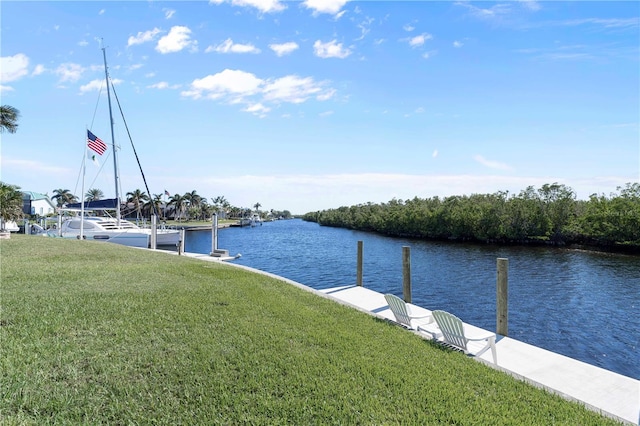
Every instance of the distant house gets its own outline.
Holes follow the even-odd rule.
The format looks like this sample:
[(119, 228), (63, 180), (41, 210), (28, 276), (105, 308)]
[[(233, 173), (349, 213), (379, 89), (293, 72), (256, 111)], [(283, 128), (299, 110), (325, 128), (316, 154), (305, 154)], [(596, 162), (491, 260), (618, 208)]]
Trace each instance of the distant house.
[(43, 216), (56, 213), (56, 206), (47, 195), (29, 191), (22, 191), (23, 197), (23, 214)]

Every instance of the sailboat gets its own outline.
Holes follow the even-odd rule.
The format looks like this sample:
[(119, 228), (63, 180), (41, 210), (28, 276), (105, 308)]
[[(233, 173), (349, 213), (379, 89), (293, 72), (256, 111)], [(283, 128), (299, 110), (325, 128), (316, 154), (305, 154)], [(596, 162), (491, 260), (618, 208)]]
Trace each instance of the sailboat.
[[(155, 232), (156, 246), (171, 246), (176, 247), (180, 241), (180, 231), (176, 229), (169, 229), (165, 228), (155, 229), (142, 228), (131, 222), (121, 218), (121, 201), (119, 191), (119, 174), (118, 159), (114, 134), (110, 85), (105, 48), (102, 47), (103, 55), (111, 131), (111, 145), (113, 149), (114, 182), (115, 186), (115, 199), (110, 199), (70, 204), (59, 210), (59, 236), (67, 238), (87, 239), (115, 243), (129, 246), (147, 248), (152, 245), (152, 232)], [(98, 153), (107, 149), (107, 145), (87, 129), (87, 142), (84, 149), (98, 149)], [(79, 216), (71, 217), (63, 222), (61, 216), (63, 212), (80, 212)], [(97, 212), (102, 212), (103, 216), (87, 216), (86, 212)], [(87, 154), (83, 159), (83, 185), (82, 192), (84, 195), (84, 173)], [(111, 211), (115, 211), (115, 218), (107, 214)], [(143, 180), (147, 183), (142, 172)]]

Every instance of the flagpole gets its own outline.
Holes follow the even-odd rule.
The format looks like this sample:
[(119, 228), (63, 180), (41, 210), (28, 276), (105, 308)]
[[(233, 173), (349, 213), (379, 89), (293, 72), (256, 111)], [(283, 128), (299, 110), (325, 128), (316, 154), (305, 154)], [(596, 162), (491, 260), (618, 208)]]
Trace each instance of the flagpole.
[[(84, 145), (85, 148), (82, 163), (82, 170), (83, 170), (82, 174), (81, 195), (81, 213), (80, 236), (80, 240), (84, 239), (84, 214), (85, 208), (84, 199), (85, 201), (84, 194), (84, 187), (86, 171), (86, 161), (88, 154), (88, 140), (89, 139), (85, 138)], [(85, 131), (85, 136), (88, 135), (88, 128)]]
[(121, 220), (121, 210), (119, 188), (119, 173), (117, 157), (117, 151), (115, 143), (114, 130), (114, 124), (112, 114), (112, 110), (110, 94), (110, 87), (106, 55), (106, 49), (103, 45), (102, 49), (103, 53), (105, 76), (109, 110), (109, 115), (111, 134), (111, 138), (113, 150), (114, 175), (115, 185), (116, 211), (117, 226), (120, 226)]

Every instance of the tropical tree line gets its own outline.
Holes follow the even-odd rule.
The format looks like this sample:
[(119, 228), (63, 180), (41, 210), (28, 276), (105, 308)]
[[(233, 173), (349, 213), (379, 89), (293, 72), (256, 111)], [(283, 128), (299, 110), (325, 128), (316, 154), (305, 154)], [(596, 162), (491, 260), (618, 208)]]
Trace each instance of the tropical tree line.
[[(215, 213), (223, 212), (228, 218), (236, 218), (247, 217), (254, 213), (258, 213), (262, 217), (268, 214), (274, 217), (291, 217), (291, 213), (287, 211), (278, 211), (272, 210), (265, 212), (258, 210), (263, 204), (257, 203), (253, 205), (254, 209), (232, 206), (224, 196), (219, 196), (209, 199), (198, 194), (196, 190), (182, 194), (169, 195), (168, 191), (161, 194), (154, 194), (150, 196), (144, 191), (137, 189), (126, 193), (124, 200), (126, 206), (122, 213), (126, 216), (134, 216), (138, 219), (149, 219), (153, 213), (161, 219), (172, 218), (176, 220), (208, 220)], [(80, 202), (78, 198), (69, 190), (60, 188), (53, 191), (52, 201), (56, 203), (57, 207), (62, 207), (68, 204)], [(84, 196), (85, 201), (97, 201), (105, 198), (102, 190), (95, 188), (87, 190)]]
[(503, 243), (539, 243), (560, 245), (573, 244), (623, 248), (640, 252), (640, 183), (628, 183), (609, 196), (594, 194), (587, 200), (577, 200), (575, 192), (568, 186), (554, 183), (544, 185), (538, 189), (531, 186), (517, 194), (505, 192), (444, 197), (418, 198), (403, 201), (395, 199), (383, 204), (370, 203), (315, 212), (306, 214), (303, 219), (324, 225), (366, 231), (371, 231), (391, 236), (444, 240)]
[[(185, 220), (209, 220), (216, 213), (224, 213), (225, 217), (230, 219), (248, 217), (255, 213), (259, 214), (261, 218), (291, 218), (292, 214), (288, 210), (278, 211), (272, 209), (268, 211), (260, 211), (261, 203), (253, 204), (254, 209), (232, 206), (224, 196), (219, 196), (209, 199), (199, 196), (195, 190), (182, 195), (178, 194), (164, 198), (167, 193), (161, 194), (153, 194), (151, 198), (143, 191), (137, 189), (126, 194), (124, 206), (121, 212), (125, 217), (134, 217), (138, 219), (150, 219), (152, 214), (156, 214), (161, 220), (172, 219), (180, 221)], [(14, 221), (31, 216), (23, 213), (23, 195), (18, 186), (0, 182), (0, 231), (5, 229), (6, 222)], [(79, 199), (69, 189), (54, 189), (51, 199), (59, 209), (69, 204), (78, 203)], [(97, 201), (103, 199), (104, 195), (103, 190), (92, 188), (85, 193), (85, 201)]]

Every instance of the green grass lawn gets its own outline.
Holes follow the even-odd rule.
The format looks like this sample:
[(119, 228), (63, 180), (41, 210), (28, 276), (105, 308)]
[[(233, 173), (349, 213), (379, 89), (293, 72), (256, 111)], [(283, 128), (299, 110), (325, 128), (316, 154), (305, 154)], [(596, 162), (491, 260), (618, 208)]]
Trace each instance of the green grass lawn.
[(442, 348), (396, 326), (275, 279), (227, 265), (104, 243), (16, 235), (0, 242), (1, 269), (0, 354), (0, 424), (145, 424), (188, 425), (205, 424), (380, 425), (384, 424), (527, 425), (594, 425), (617, 424), (580, 406), (530, 386), (457, 353)]

